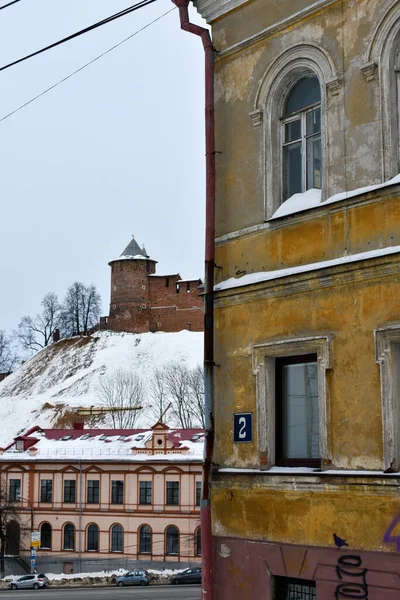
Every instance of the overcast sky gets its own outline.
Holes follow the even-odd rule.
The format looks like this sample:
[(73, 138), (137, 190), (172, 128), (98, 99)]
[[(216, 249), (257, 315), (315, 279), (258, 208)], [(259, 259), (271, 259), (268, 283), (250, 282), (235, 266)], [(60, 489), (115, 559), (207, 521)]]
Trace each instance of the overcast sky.
[[(140, 245), (144, 243), (149, 254), (158, 262), (157, 273), (178, 272), (185, 278), (202, 276), (204, 248), (204, 60), (201, 39), (180, 30), (177, 9), (36, 101), (0, 123), (1, 210), (0, 215), (0, 328), (11, 332), (24, 314), (36, 315), (45, 292), (54, 291), (62, 298), (68, 285), (77, 280), (97, 285), (103, 300), (102, 314), (108, 314), (110, 271), (108, 261), (118, 256), (134, 235)], [(50, 51), (0, 73), (0, 118), (173, 7), (171, 0), (159, 0), (155, 3)], [(130, 0), (24, 0), (0, 12), (0, 66), (4, 65), (131, 5)], [(198, 24), (202, 21), (192, 8), (191, 16)]]

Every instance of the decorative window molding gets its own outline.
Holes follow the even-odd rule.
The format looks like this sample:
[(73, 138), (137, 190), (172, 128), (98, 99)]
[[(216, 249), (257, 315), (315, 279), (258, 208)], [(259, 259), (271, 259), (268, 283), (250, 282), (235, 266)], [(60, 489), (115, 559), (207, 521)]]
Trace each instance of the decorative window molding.
[(260, 455), (266, 456), (266, 466), (271, 468), (275, 463), (275, 449), (276, 445), (275, 426), (276, 417), (275, 408), (275, 358), (287, 356), (299, 356), (305, 354), (317, 353), (318, 373), (319, 436), (319, 446), (322, 465), (330, 462), (328, 439), (329, 423), (328, 396), (326, 381), (326, 371), (333, 368), (332, 343), (331, 335), (279, 340), (275, 340), (256, 345), (253, 350), (253, 370), (256, 377), (258, 428), (258, 448)]
[(375, 359), (380, 368), (382, 415), (383, 457), (383, 466), (384, 470), (398, 470), (400, 467), (400, 425), (399, 421), (400, 411), (399, 403), (400, 385), (400, 325), (393, 325), (385, 328), (381, 328), (374, 331), (375, 347)]
[(386, 181), (396, 175), (399, 171), (400, 153), (398, 149), (400, 145), (399, 126), (399, 116), (397, 86), (398, 73), (396, 74), (396, 56), (400, 46), (400, 1), (397, 0), (378, 25), (370, 43), (364, 65), (360, 68), (368, 81), (373, 81), (379, 77), (380, 83), (380, 105), (382, 124), (382, 145), (383, 149), (382, 162), (382, 181)]
[(373, 81), (378, 75), (378, 67), (376, 63), (372, 61), (366, 64), (361, 67), (361, 70), (365, 77), (367, 81)]
[[(263, 141), (264, 159), (263, 163), (265, 219), (270, 218), (282, 202), (282, 179), (281, 166), (282, 162), (280, 137), (281, 133), (280, 121), (286, 96), (296, 80), (308, 75), (314, 75), (318, 77), (321, 88), (321, 101), (322, 115), (321, 119), (323, 164), (322, 168), (323, 192), (323, 198), (328, 197), (332, 188), (329, 181), (330, 171), (327, 167), (331, 161), (329, 155), (331, 151), (328, 136), (328, 131), (334, 131), (337, 127), (337, 113), (331, 115), (330, 106), (342, 89), (342, 82), (338, 74), (333, 60), (326, 50), (315, 45), (303, 43), (293, 46), (284, 51), (270, 66), (262, 79), (255, 98), (253, 109), (249, 115), (255, 128), (259, 128), (263, 122)], [(338, 105), (337, 110), (342, 111), (342, 107)], [(330, 123), (331, 118), (335, 121)]]

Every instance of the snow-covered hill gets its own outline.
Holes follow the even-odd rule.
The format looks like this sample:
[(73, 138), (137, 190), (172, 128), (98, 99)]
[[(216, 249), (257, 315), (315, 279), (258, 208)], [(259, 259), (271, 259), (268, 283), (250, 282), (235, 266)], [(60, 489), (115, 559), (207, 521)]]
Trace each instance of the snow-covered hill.
[[(0, 446), (10, 443), (15, 435), (35, 425), (45, 427), (60, 426), (60, 418), (66, 410), (80, 406), (99, 406), (98, 392), (99, 378), (104, 375), (108, 375), (120, 369), (138, 374), (145, 380), (150, 378), (156, 369), (169, 361), (184, 362), (190, 369), (201, 363), (203, 358), (203, 333), (182, 331), (177, 333), (148, 333), (142, 334), (102, 332), (89, 337), (75, 338), (61, 341), (42, 350), (29, 359), (16, 371), (0, 383)], [(146, 427), (155, 423), (148, 410), (142, 410), (136, 426)]]

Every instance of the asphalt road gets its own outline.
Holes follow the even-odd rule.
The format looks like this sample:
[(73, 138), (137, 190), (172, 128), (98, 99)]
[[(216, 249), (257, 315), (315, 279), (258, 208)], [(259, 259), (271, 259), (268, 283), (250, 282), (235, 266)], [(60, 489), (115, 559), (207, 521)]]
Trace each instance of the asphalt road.
[(93, 598), (93, 600), (103, 599), (110, 600), (126, 600), (130, 598), (137, 600), (200, 600), (201, 596), (201, 585), (174, 586), (170, 585), (168, 586), (150, 586), (146, 587), (132, 586), (122, 588), (98, 587), (45, 589), (33, 590), (13, 590), (1, 591), (0, 596), (0, 600), (28, 600), (34, 598), (46, 600), (87, 600)]

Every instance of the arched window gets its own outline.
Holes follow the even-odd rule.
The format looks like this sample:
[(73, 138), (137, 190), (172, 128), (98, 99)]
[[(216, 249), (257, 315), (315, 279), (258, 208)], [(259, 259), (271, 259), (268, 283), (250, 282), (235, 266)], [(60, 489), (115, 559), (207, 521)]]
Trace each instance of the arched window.
[(283, 201), (297, 193), (301, 193), (313, 188), (322, 189), (322, 157), (321, 134), (321, 89), (317, 76), (304, 76), (297, 80), (288, 93), (284, 105), (282, 117), (282, 142), (283, 150), (282, 154), (283, 168)]
[(74, 550), (75, 548), (75, 526), (69, 523), (64, 526), (63, 537), (63, 549), (66, 550)]
[(112, 527), (111, 534), (111, 552), (123, 552), (123, 529), (121, 525), (117, 524)]
[(200, 556), (201, 556), (202, 553), (201, 548), (201, 532), (200, 527), (198, 527), (195, 532), (195, 555)]
[(142, 525), (139, 530), (139, 553), (143, 554), (144, 553), (152, 553), (152, 532), (151, 528), (147, 525)]
[(95, 524), (90, 524), (87, 530), (87, 550), (90, 551), (98, 551), (99, 549), (99, 529), (97, 525)]
[(48, 523), (44, 523), (41, 525), (40, 532), (40, 548), (43, 549), (51, 549), (51, 545), (52, 531), (51, 525)]
[(166, 555), (175, 555), (179, 554), (179, 533), (177, 527), (173, 526), (169, 526), (166, 530)]

